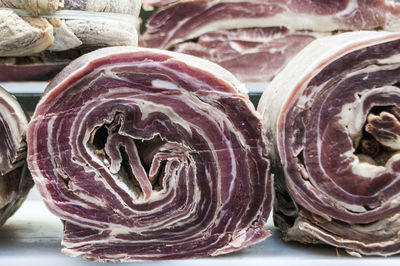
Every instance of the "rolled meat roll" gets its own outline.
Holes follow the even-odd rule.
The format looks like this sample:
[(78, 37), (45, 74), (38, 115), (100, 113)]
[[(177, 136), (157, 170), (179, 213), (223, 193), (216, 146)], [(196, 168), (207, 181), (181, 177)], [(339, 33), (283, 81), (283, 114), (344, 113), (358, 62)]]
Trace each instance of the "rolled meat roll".
[(400, 34), (381, 32), (354, 32), (321, 39), (310, 44), (273, 80), (268, 91), (264, 92), (258, 109), (263, 116), (264, 126), (272, 143), (276, 193), (274, 220), (282, 231), (285, 240), (294, 240), (307, 243), (324, 243), (344, 248), (352, 255), (378, 255), (387, 256), (400, 252), (400, 241), (399, 237), (400, 223), (399, 215), (400, 179), (400, 126), (399, 122), (400, 116)]
[(6, 92), (1, 86), (0, 89), (0, 174), (0, 226), (4, 224), (9, 217), (16, 211), (23, 202), (30, 189), (33, 185), (33, 181), (27, 168), (26, 157), (26, 142), (25, 138), (28, 121), (26, 116), (15, 97)]
[(171, 259), (223, 254), (241, 249), (266, 238), (270, 234), (264, 227), (270, 211), (272, 188), (265, 142), (262, 138), (262, 122), (244, 92), (244, 87), (230, 73), (212, 63), (192, 56), (151, 49), (128, 47), (117, 47), (98, 50), (81, 57), (65, 68), (49, 85), (34, 114), (28, 130), (29, 149), (28, 162), (35, 182), (48, 208), (65, 222), (62, 252), (71, 256), (82, 256), (86, 259), (101, 262), (117, 262)]

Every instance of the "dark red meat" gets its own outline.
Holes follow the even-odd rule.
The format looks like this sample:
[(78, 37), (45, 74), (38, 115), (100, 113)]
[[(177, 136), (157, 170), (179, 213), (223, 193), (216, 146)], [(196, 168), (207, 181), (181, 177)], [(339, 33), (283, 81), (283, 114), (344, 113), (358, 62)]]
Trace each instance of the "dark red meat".
[(363, 254), (389, 256), (400, 252), (400, 243), (398, 233), (400, 224), (399, 215), (400, 206), (398, 202), (400, 187), (399, 173), (400, 169), (400, 114), (400, 34), (383, 32), (353, 32), (320, 39), (307, 46), (272, 82), (270, 88), (264, 93), (258, 108), (264, 117), (264, 124), (268, 138), (274, 140), (274, 170), (276, 178), (276, 196), (274, 216), (275, 222), (283, 232), (284, 239), (315, 243), (320, 242), (344, 248), (353, 255)]
[(28, 130), (29, 148), (29, 166), (38, 188), (50, 210), (65, 221), (63, 252), (72, 256), (81, 256), (90, 260), (105, 262), (172, 259), (222, 254), (238, 250), (265, 239), (269, 234), (264, 226), (269, 214), (272, 194), (268, 160), (260, 119), (246, 96), (238, 91), (244, 88), (229, 72), (207, 61), (186, 55), (156, 50), (128, 47), (119, 47), (99, 50), (81, 57), (63, 70), (50, 84), (35, 112)]
[(25, 138), (28, 121), (26, 116), (21, 107), (14, 97), (8, 93), (0, 86), (0, 174), (0, 226), (4, 224), (7, 220), (21, 205), (30, 189), (33, 185), (33, 181), (27, 168), (26, 157), (26, 143)]

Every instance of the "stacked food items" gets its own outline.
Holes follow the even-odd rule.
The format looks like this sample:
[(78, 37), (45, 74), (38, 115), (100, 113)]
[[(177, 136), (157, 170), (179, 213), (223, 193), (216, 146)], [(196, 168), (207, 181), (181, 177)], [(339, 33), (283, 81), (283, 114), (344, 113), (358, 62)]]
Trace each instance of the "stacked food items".
[[(144, 6), (163, 5), (150, 19), (141, 44), (175, 51), (136, 47), (136, 21), (139, 5), (136, 1), (72, 1), (2, 1), (5, 25), (4, 58), (51, 56), (55, 60), (64, 59), (60, 54), (83, 53), (104, 46), (126, 45), (95, 50), (79, 57), (62, 70), (48, 85), (29, 124), (17, 102), (5, 92), (1, 92), (1, 113), (4, 131), (4, 153), (1, 162), (0, 203), (4, 210), (0, 217), (3, 222), (20, 204), (32, 184), (25, 160), (28, 146), (27, 165), (48, 209), (64, 221), (63, 253), (101, 262), (176, 259), (223, 254), (239, 250), (264, 240), (270, 233), (265, 227), (273, 203), (275, 224), (282, 231), (284, 239), (310, 243), (324, 243), (345, 249), (352, 255), (392, 255), (400, 252), (399, 230), (400, 114), (400, 41), (399, 24), (400, 4), (390, 1), (318, 1), (146, 1)], [(249, 81), (272, 81), (264, 93), (256, 111), (248, 99), (245, 86), (238, 79)], [(85, 11), (89, 18), (77, 17)], [(368, 29), (376, 31), (342, 32)]]
[(48, 80), (55, 76), (61, 69), (74, 59), (87, 52), (103, 47), (125, 45), (137, 45), (138, 36), (137, 31), (140, 8), (140, 0), (124, 0), (120, 1), (106, 0), (97, 1), (87, 0), (8, 0), (0, 2), (0, 81), (27, 81)]

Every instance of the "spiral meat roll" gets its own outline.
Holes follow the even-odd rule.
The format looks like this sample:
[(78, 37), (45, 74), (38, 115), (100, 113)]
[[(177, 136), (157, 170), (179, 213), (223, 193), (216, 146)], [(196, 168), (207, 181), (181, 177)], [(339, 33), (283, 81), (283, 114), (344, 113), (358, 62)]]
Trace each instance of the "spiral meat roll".
[(273, 81), (270, 88), (264, 94), (258, 107), (263, 116), (266, 133), (271, 140), (272, 159), (276, 176), (276, 195), (274, 217), (275, 223), (280, 227), (286, 240), (295, 240), (308, 243), (324, 243), (344, 248), (351, 254), (357, 256), (361, 254), (386, 256), (399, 253), (400, 249), (399, 231), (400, 227), (400, 122), (400, 34), (381, 32), (353, 32), (320, 39), (307, 46)]
[(270, 211), (272, 198), (272, 187), (266, 143), (263, 139), (261, 118), (244, 93), (244, 86), (228, 72), (215, 64), (195, 57), (160, 50), (129, 47), (117, 47), (98, 50), (79, 58), (63, 70), (49, 85), (35, 112), (29, 127), (29, 166), (36, 184), (48, 208), (65, 222), (63, 244), (63, 253), (72, 256), (82, 256), (86, 259), (103, 262), (173, 259), (222, 254), (238, 250), (265, 239), (270, 233), (264, 227)]

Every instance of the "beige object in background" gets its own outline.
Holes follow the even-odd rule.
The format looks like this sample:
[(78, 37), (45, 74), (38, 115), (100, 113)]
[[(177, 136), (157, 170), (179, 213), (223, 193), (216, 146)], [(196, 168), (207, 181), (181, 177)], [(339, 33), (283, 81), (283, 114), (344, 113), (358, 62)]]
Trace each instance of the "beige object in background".
[[(138, 46), (138, 35), (137, 30), (139, 21), (138, 17), (141, 5), (141, 0), (125, 0), (119, 1), (99, 0), (33, 1), (6, 1), (2, 0), (0, 6), (0, 81), (37, 80), (48, 80), (72, 59), (82, 54), (102, 47), (115, 46)], [(15, 60), (10, 60), (10, 57), (19, 57)]]

